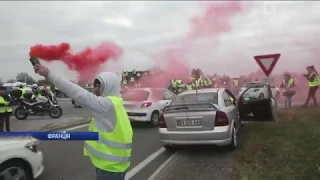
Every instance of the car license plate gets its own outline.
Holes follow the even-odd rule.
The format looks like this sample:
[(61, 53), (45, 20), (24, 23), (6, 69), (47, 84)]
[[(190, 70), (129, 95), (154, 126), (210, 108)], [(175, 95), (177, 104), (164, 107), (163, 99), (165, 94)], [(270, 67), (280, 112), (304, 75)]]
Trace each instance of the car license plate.
[(201, 125), (201, 121), (199, 120), (178, 120), (177, 122), (178, 126), (200, 126)]

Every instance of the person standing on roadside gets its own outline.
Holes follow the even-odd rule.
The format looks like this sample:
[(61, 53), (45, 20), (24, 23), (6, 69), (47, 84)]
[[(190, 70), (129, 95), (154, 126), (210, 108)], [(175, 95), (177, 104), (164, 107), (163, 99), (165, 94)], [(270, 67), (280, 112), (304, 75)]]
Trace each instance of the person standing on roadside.
[(292, 79), (289, 73), (285, 73), (284, 76), (284, 78), (280, 86), (283, 92), (282, 93), (285, 98), (285, 108), (291, 108), (292, 98), (295, 94), (296, 93), (295, 88), (295, 82), (293, 78)]
[(89, 157), (96, 170), (96, 180), (124, 180), (126, 173), (130, 166), (133, 131), (125, 109), (123, 104), (123, 100), (120, 94), (121, 84), (121, 77), (114, 73), (109, 72), (105, 72), (97, 76), (94, 82), (94, 94), (71, 82), (49, 71), (50, 70), (41, 64), (34, 66), (35, 72), (44, 77), (50, 82), (57, 87), (70, 98), (75, 100), (80, 106), (89, 110), (93, 117), (89, 127), (89, 132), (99, 132), (99, 141), (85, 141), (84, 150), (84, 155)]
[(12, 107), (10, 101), (11, 103), (10, 97), (7, 93), (6, 95), (6, 87), (2, 87), (1, 85), (0, 90), (0, 132), (4, 132), (4, 125), (7, 132), (10, 132), (10, 116), (12, 112)]
[(316, 93), (319, 87), (320, 83), (320, 79), (318, 74), (313, 65), (312, 66), (308, 66), (306, 69), (308, 73), (303, 75), (305, 76), (303, 77), (307, 78), (308, 82), (309, 89), (308, 94), (306, 101), (303, 106), (303, 107), (307, 107), (310, 100), (311, 99), (313, 99), (314, 105), (315, 106), (317, 106), (318, 105), (316, 97)]

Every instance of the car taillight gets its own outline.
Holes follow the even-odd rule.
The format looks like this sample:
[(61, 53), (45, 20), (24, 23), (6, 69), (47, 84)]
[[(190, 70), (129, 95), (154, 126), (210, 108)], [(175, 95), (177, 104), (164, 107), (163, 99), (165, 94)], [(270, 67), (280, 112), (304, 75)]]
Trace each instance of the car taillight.
[(217, 111), (216, 113), (215, 126), (225, 126), (229, 125), (229, 121), (227, 116), (226, 113), (225, 113), (221, 111)]
[(164, 118), (164, 114), (162, 112), (159, 117), (159, 121), (158, 122), (159, 128), (167, 128), (167, 126)]
[(146, 102), (142, 104), (141, 107), (142, 108), (146, 108), (151, 106), (152, 104), (152, 102)]

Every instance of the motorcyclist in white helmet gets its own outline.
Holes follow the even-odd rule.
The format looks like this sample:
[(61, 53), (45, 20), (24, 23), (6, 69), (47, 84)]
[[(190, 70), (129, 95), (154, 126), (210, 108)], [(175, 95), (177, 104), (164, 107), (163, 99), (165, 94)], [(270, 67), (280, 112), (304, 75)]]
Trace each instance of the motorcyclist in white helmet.
[(39, 100), (43, 101), (47, 99), (46, 98), (44, 95), (46, 90), (43, 86), (41, 86), (37, 87), (34, 91), (34, 93), (32, 99), (35, 101), (39, 101)]
[(32, 86), (31, 84), (31, 88), (34, 94), (37, 90), (38, 86), (37, 84), (33, 84)]

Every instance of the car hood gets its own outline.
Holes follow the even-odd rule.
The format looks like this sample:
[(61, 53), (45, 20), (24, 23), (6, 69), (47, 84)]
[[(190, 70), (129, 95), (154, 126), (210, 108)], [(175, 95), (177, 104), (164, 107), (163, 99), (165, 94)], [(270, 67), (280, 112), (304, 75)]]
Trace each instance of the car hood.
[(24, 147), (26, 144), (37, 141), (36, 139), (32, 138), (22, 138), (24, 139), (20, 138), (21, 139), (16, 138), (18, 139), (14, 139), (8, 140), (9, 139), (0, 140), (0, 149), (4, 148), (5, 147)]

